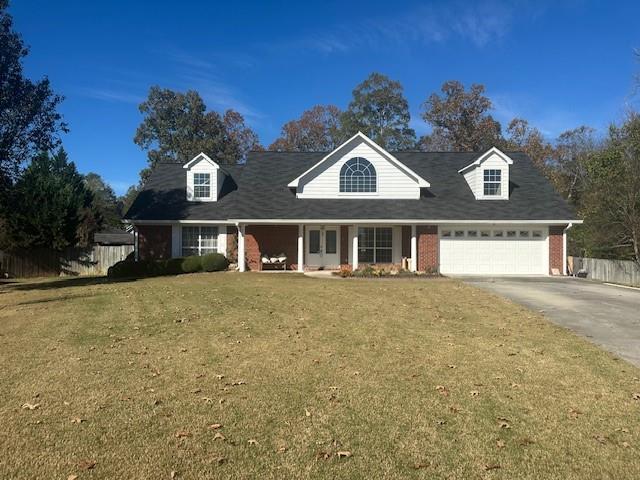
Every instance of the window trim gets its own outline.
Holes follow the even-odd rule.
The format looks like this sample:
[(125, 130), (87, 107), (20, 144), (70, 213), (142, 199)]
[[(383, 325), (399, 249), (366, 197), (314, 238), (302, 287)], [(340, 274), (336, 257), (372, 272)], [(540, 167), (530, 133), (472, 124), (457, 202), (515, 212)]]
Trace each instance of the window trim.
[[(341, 166), (338, 181), (338, 193), (341, 195), (377, 195), (378, 191), (378, 178), (376, 169), (372, 162), (363, 157), (354, 156), (350, 158)], [(365, 190), (355, 190), (352, 188), (362, 186), (354, 184), (354, 174), (357, 172), (367, 172), (368, 175), (362, 174), (362, 185)], [(362, 170), (357, 170), (351, 165), (356, 165), (358, 168), (362, 166)]]
[[(503, 171), (499, 168), (488, 168), (482, 170), (482, 193), (483, 197), (492, 198), (499, 198), (503, 196), (502, 187)], [(493, 186), (497, 187), (496, 192), (492, 193), (487, 193), (487, 186)]]
[[(214, 253), (219, 253), (220, 241), (220, 227), (217, 225), (182, 225), (180, 231), (180, 253), (182, 257), (193, 255), (202, 256), (203, 254)], [(184, 240), (185, 229), (197, 229), (197, 253), (195, 254), (185, 254), (185, 248), (192, 250), (196, 247), (185, 247)], [(215, 229), (215, 234), (212, 236), (215, 240), (215, 247), (202, 247), (202, 229)]]
[[(358, 226), (358, 263), (367, 264), (374, 264), (381, 263), (386, 264), (393, 263), (394, 251), (394, 231), (392, 226), (388, 227), (384, 226), (369, 226), (366, 225), (362, 226)], [(390, 246), (388, 247), (378, 246), (377, 233), (378, 229), (388, 229), (390, 232)], [(363, 247), (360, 238), (360, 231), (364, 229), (369, 229), (373, 230), (372, 236), (373, 240), (372, 246)], [(391, 255), (391, 260), (388, 262), (378, 262), (378, 250), (390, 251)], [(361, 250), (373, 250), (373, 258), (371, 262), (362, 260), (361, 255)]]
[[(193, 187), (193, 200), (206, 200), (212, 198), (212, 176), (211, 172), (192, 171)], [(195, 181), (198, 176), (207, 176), (208, 178), (207, 183), (199, 183)], [(208, 195), (197, 195), (197, 189), (200, 188), (208, 188)]]

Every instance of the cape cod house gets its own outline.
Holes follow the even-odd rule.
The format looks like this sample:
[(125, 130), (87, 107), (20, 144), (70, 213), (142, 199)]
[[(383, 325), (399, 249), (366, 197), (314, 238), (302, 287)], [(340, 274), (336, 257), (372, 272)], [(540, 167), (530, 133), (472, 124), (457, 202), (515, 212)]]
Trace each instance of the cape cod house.
[(388, 152), (360, 132), (332, 152), (251, 152), (245, 164), (222, 167), (205, 154), (200, 154), (184, 165), (175, 163), (158, 164), (125, 217), (135, 227), (137, 258), (162, 258), (219, 252), (237, 258), (239, 271), (263, 269), (274, 256), (283, 260), (283, 267), (294, 270), (329, 269), (348, 264), (355, 269), (365, 264), (406, 264), (410, 270), (437, 270), (444, 274), (500, 275), (505, 274), (557, 275), (566, 271), (566, 231), (580, 220), (525, 154), (492, 148), (486, 152)]

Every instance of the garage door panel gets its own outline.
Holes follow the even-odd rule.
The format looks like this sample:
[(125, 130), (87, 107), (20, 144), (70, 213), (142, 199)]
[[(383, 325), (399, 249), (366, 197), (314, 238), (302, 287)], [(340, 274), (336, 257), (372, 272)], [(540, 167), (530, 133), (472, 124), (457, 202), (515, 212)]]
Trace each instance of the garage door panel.
[[(533, 229), (518, 229), (516, 238), (506, 236), (506, 229), (502, 232), (502, 236), (495, 235), (493, 230), (490, 237), (478, 237), (475, 228), (469, 235), (469, 229), (465, 229), (465, 237), (454, 237), (456, 231), (462, 231), (460, 227), (459, 228), (441, 229), (440, 248), (440, 269), (443, 274), (475, 274), (479, 275), (504, 274), (546, 274), (546, 232), (544, 236), (539, 228), (535, 230), (537, 236), (533, 237)], [(515, 230), (510, 226), (509, 231)]]

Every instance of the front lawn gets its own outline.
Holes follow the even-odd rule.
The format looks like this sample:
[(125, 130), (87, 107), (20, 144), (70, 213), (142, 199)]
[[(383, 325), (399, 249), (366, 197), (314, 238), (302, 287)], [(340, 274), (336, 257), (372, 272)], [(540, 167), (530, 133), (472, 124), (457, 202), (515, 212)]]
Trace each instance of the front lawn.
[(451, 280), (321, 280), (290, 274), (212, 273), (112, 283), (103, 280), (79, 279), (0, 284), (0, 478), (105, 479), (290, 478), (581, 479), (592, 478), (631, 479), (640, 477), (640, 370), (551, 324), (540, 315), (475, 288)]

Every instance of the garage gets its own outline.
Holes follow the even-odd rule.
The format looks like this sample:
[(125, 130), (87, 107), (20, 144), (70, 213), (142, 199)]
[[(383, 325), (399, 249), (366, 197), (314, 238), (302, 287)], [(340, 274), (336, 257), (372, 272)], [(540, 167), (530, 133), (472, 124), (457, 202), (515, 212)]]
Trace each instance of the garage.
[(475, 226), (448, 226), (439, 228), (440, 271), (444, 274), (497, 275), (548, 275), (548, 227), (512, 226)]

